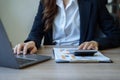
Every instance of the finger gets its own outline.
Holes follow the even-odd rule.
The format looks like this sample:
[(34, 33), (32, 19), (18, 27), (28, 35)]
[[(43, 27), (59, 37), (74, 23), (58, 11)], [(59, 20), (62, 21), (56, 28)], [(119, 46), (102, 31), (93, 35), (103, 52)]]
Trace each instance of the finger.
[(95, 45), (91, 44), (88, 48), (90, 50), (91, 49), (98, 50), (98, 47)]
[(90, 44), (87, 49), (89, 50), (94, 49), (93, 45), (91, 44)]
[(98, 50), (98, 42), (94, 41), (91, 41), (92, 45), (93, 43), (93, 48), (96, 50)]
[(98, 50), (98, 47), (96, 45), (94, 49), (97, 50)]
[(24, 44), (18, 44), (17, 47), (17, 54), (20, 54), (24, 46)]
[(27, 54), (28, 49), (32, 49), (31, 46), (31, 44), (27, 43), (25, 43), (23, 50), (23, 54)]
[(83, 43), (77, 48), (79, 49), (83, 49), (84, 45), (84, 43)]
[(29, 47), (30, 46), (25, 44), (24, 48), (23, 49), (23, 54), (27, 54), (27, 51)]
[(88, 48), (90, 44), (89, 42), (85, 42), (85, 43), (83, 48), (84, 50)]
[(37, 52), (37, 48), (35, 46), (30, 52), (30, 54), (33, 54)]

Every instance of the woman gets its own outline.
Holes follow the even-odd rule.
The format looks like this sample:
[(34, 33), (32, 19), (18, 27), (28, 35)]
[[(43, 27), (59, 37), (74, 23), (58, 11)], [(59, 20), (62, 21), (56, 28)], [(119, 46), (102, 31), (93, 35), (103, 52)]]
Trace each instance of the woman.
[[(78, 46), (79, 49), (105, 49), (109, 48), (116, 47), (120, 46), (120, 29), (114, 25), (113, 19), (108, 12), (105, 6), (101, 0), (41, 0), (39, 6), (37, 15), (36, 15), (32, 29), (28, 37), (25, 41), (24, 43), (21, 43), (15, 46), (14, 51), (14, 53), (20, 54), (20, 53), (22, 50), (25, 55), (29, 49), (30, 53), (35, 53), (40, 46), (42, 38), (44, 37), (44, 45), (71, 45)], [(96, 34), (98, 26), (100, 26), (99, 27), (105, 35), (105, 37), (100, 37), (96, 36)]]

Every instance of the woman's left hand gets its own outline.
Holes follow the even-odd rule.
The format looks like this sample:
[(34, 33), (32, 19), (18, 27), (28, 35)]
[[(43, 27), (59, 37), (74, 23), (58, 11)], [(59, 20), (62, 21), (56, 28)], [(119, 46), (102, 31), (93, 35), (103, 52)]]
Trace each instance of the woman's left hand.
[(90, 42), (85, 42), (81, 44), (78, 48), (78, 49), (89, 50), (91, 49), (98, 50), (98, 42), (94, 41), (88, 41)]

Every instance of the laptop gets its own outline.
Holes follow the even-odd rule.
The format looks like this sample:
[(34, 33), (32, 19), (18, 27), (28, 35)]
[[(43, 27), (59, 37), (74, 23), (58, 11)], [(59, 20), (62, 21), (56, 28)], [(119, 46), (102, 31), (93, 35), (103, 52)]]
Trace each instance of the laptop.
[(50, 56), (46, 56), (37, 54), (29, 54), (25, 55), (21, 54), (22, 55), (16, 55), (13, 53), (13, 49), (12, 48), (9, 40), (3, 25), (1, 19), (0, 22), (0, 65), (1, 67), (5, 67), (19, 69), (29, 66), (30, 66), (34, 64), (46, 61), (51, 59), (51, 57)]

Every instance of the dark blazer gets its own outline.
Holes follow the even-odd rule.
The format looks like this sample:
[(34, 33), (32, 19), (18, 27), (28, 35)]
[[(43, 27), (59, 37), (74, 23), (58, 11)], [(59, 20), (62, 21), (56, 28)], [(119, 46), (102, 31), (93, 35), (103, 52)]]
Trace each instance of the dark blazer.
[[(103, 49), (116, 47), (120, 46), (120, 29), (116, 26), (115, 25), (113, 19), (114, 18), (110, 15), (105, 6), (101, 0), (78, 0), (79, 9), (80, 13), (80, 19), (81, 23), (80, 28), (80, 34), (77, 34), (81, 36), (80, 41), (79, 39), (79, 44), (80, 44), (86, 41), (90, 41), (93, 40), (98, 42), (99, 44), (99, 49)], [(55, 43), (53, 41), (52, 33), (52, 29), (47, 32), (42, 31), (44, 30), (44, 21), (42, 21), (44, 7), (42, 3), (40, 1), (39, 9), (38, 7), (38, 12), (35, 18), (33, 26), (29, 35), (27, 39), (26, 41), (25, 39), (25, 42), (33, 40), (36, 44), (37, 48), (39, 48), (41, 43), (42, 38), (44, 37), (44, 45), (54, 45)], [(97, 32), (98, 26), (105, 35), (105, 37), (101, 37), (97, 35)]]

